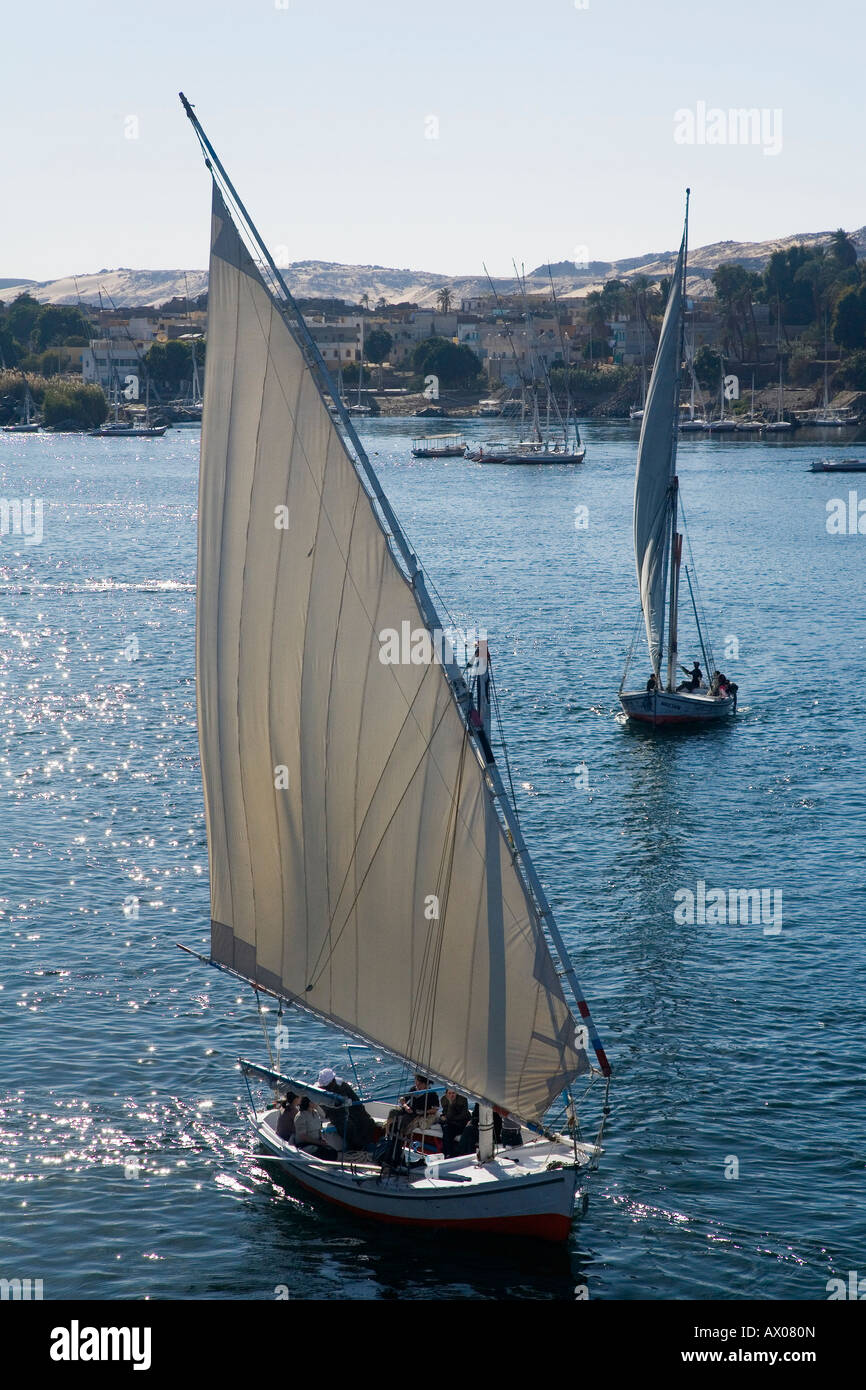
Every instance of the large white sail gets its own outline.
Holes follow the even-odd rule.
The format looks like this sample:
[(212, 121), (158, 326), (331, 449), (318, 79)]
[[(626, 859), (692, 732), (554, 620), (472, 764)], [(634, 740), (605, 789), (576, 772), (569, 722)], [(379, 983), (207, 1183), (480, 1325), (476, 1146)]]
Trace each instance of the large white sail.
[(659, 674), (665, 602), (666, 559), (670, 536), (670, 484), (674, 474), (678, 419), (681, 340), (682, 278), (685, 243), (684, 235), (672, 281), (643, 415), (638, 451), (634, 499), (634, 543), (638, 583), (651, 663), (654, 671)]
[(212, 958), (525, 1119), (537, 1119), (575, 1075), (588, 1068), (536, 910), (496, 813), (488, 783), (440, 663), (392, 661), (383, 633), (423, 635), (425, 628), (413, 590), (395, 562), (384, 530), (287, 321), (266, 287), (215, 186), (210, 266), (207, 356), (200, 484), (197, 607), (197, 698), (211, 877)]

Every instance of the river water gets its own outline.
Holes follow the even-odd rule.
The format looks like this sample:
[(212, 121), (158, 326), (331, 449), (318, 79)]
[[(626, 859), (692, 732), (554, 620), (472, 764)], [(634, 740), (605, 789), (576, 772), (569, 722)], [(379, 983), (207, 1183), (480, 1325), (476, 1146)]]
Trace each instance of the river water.
[[(571, 949), (615, 1073), (605, 1156), (567, 1251), (399, 1236), (327, 1211), (272, 1180), (248, 1133), (238, 1055), (268, 1060), (251, 992), (175, 949), (176, 941), (206, 952), (210, 903), (193, 696), (197, 432), (172, 430), (161, 440), (102, 440), (68, 436), (0, 437), (0, 499), (41, 499), (41, 541), (14, 532), (9, 509), (0, 539), (0, 866), (0, 1159), (5, 1277), (43, 1278), (45, 1298), (273, 1298), (279, 1285), (291, 1298), (572, 1298), (584, 1288), (591, 1299), (826, 1298), (827, 1280), (863, 1266), (866, 1079), (866, 880), (862, 839), (866, 804), (864, 535), (828, 531), (828, 502), (866, 499), (866, 478), (811, 475), (812, 458), (853, 451), (834, 442), (684, 439), (680, 452), (681, 490), (717, 664), (740, 684), (738, 717), (730, 726), (694, 735), (635, 733), (617, 718), (617, 688), (638, 612), (630, 528), (636, 430), (623, 423), (590, 422), (583, 466), (527, 469), (411, 460), (408, 444), (422, 422), (388, 419), (361, 426), (386, 489), (456, 625), (488, 632), (523, 829)], [(287, 1016), (293, 1066), (310, 1070), (329, 1060), (351, 1077), (345, 1046), (321, 1025)], [(688, 920), (689, 893), (764, 889), (762, 920)], [(356, 1053), (364, 1084), (387, 1082), (387, 1067)], [(687, 622), (679, 652), (684, 663), (698, 656)], [(646, 679), (646, 652), (637, 642), (635, 679)]]

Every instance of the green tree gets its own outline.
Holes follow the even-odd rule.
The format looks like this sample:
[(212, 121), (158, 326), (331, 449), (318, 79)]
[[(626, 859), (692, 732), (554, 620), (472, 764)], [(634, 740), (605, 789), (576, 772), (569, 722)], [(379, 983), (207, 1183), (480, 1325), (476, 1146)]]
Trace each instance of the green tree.
[(628, 288), (621, 280), (612, 279), (605, 282), (602, 288), (601, 297), (608, 319), (627, 312), (630, 296)]
[(65, 344), (71, 337), (88, 342), (93, 335), (90, 323), (77, 306), (45, 305), (41, 308), (32, 333), (33, 350), (42, 351), (50, 347)]
[(46, 386), (42, 402), (43, 420), (47, 427), (67, 427), (83, 429), (98, 427), (107, 417), (107, 403), (101, 387), (94, 385), (80, 385), (63, 382)]
[(834, 374), (833, 381), (834, 388), (838, 388), (862, 391), (866, 390), (866, 350), (854, 351), (841, 365)]
[(797, 280), (797, 273), (811, 258), (811, 252), (800, 244), (772, 253), (762, 276), (759, 295), (762, 300), (779, 310), (781, 323), (804, 324), (811, 322), (814, 311), (812, 286), (808, 277)]
[(840, 227), (833, 235), (830, 248), (830, 254), (842, 269), (847, 269), (857, 265), (857, 250), (849, 235)]
[(730, 356), (735, 354), (741, 363), (746, 358), (746, 337), (749, 337), (754, 361), (759, 357), (758, 335), (753, 306), (753, 297), (760, 285), (760, 277), (735, 263), (722, 263), (711, 276), (717, 300), (722, 311), (725, 337), (725, 346)]
[(386, 362), (393, 343), (392, 335), (382, 328), (375, 328), (365, 337), (365, 360), (374, 363)]
[(718, 351), (704, 344), (697, 351), (694, 358), (694, 367), (695, 377), (703, 390), (714, 390), (719, 388), (722, 366), (722, 358)]
[(416, 372), (421, 375), (435, 374), (443, 387), (471, 386), (481, 372), (481, 363), (473, 351), (465, 345), (459, 345), (440, 337), (432, 337), (423, 341), (414, 351), (413, 364)]
[(437, 304), (441, 313), (446, 315), (450, 312), (452, 305), (452, 293), (448, 286), (444, 286), (437, 292)]
[[(192, 374), (192, 362), (189, 342), (173, 341), (152, 344), (144, 356), (145, 365), (151, 380), (169, 390), (178, 390), (182, 384), (191, 380)], [(200, 349), (200, 342), (195, 343), (196, 359), (201, 364)]]
[(836, 306), (832, 328), (833, 338), (836, 343), (852, 352), (856, 352), (866, 348), (866, 284), (857, 289), (851, 288), (841, 296)]
[(23, 347), (28, 349), (31, 345), (31, 338), (35, 329), (37, 321), (43, 309), (42, 305), (26, 292), (18, 296), (7, 309), (5, 317), (7, 326), (12, 336)]

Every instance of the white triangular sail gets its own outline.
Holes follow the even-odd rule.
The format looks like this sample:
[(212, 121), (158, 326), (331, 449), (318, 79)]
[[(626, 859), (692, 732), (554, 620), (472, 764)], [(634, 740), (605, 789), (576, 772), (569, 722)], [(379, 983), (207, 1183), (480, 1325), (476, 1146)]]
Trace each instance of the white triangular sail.
[(197, 605), (197, 698), (211, 877), (212, 959), (525, 1119), (538, 1119), (574, 1076), (588, 1067), (537, 913), (496, 812), (486, 775), (439, 662), (388, 662), (381, 634), (426, 631), (416, 597), (393, 557), (385, 531), (286, 319), (249, 255), (215, 186), (210, 267), (207, 354), (200, 482)]
[(682, 279), (685, 244), (684, 235), (671, 285), (643, 415), (638, 451), (634, 498), (634, 541), (638, 583), (651, 663), (658, 676), (660, 666), (665, 602), (665, 585), (668, 552), (671, 536), (671, 484), (675, 470), (679, 401), (681, 341)]

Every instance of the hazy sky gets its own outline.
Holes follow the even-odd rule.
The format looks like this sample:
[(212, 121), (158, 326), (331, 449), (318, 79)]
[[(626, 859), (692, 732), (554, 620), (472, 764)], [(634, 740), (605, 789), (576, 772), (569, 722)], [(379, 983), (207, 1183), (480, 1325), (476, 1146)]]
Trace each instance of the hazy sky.
[[(2, 29), (2, 217), (0, 276), (42, 279), (112, 267), (191, 268), (206, 265), (210, 192), (199, 149), (175, 94), (184, 89), (266, 239), (294, 260), (309, 258), (459, 273), (510, 273), (512, 255), (528, 266), (581, 254), (603, 260), (674, 247), (678, 241), (684, 186), (692, 184), (692, 246), (725, 239), (748, 240), (866, 223), (862, 180), (864, 119), (863, 12), (856, 0), (733, 0), (587, 1), (441, 0), (146, 0), (145, 4), (45, 0), (6, 7)], [(763, 144), (676, 143), (675, 112), (698, 113), (700, 102), (708, 109), (757, 108), (766, 111)]]

